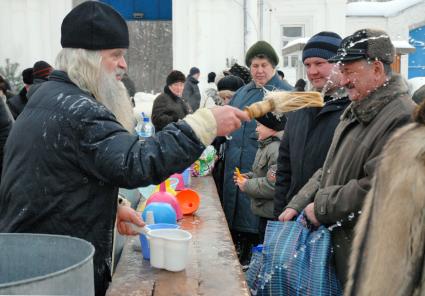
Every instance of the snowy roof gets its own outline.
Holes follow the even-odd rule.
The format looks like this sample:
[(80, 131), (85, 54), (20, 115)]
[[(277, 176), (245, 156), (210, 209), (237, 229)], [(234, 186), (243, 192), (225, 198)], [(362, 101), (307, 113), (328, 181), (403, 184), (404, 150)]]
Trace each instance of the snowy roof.
[[(282, 53), (284, 55), (288, 55), (298, 51), (302, 51), (305, 45), (310, 38), (311, 37), (305, 37), (303, 38), (298, 38), (291, 41), (284, 47), (283, 46)], [(398, 54), (407, 54), (415, 51), (415, 47), (410, 44), (407, 40), (397, 40), (392, 42), (396, 50), (397, 55)]]
[(425, 2), (425, 0), (391, 0), (393, 1), (379, 2), (356, 2), (348, 3), (346, 13), (347, 16), (372, 16), (387, 17), (394, 16), (406, 9), (417, 4)]
[(310, 38), (311, 37), (304, 37), (302, 38), (298, 38), (291, 41), (283, 47), (282, 52), (283, 55), (286, 55), (297, 51), (301, 51), (304, 47), (307, 42)]

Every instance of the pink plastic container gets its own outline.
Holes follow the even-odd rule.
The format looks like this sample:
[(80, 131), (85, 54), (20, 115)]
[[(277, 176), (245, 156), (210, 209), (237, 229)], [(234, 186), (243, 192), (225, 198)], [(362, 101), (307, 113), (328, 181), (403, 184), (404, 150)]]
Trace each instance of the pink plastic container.
[(167, 192), (166, 193), (166, 188), (165, 183), (161, 183), (160, 186), (160, 191), (153, 194), (151, 196), (146, 203), (147, 207), (150, 203), (157, 202), (167, 203), (171, 205), (175, 211), (177, 216), (177, 220), (179, 220), (183, 218), (183, 214), (180, 206), (176, 198), (171, 194)]

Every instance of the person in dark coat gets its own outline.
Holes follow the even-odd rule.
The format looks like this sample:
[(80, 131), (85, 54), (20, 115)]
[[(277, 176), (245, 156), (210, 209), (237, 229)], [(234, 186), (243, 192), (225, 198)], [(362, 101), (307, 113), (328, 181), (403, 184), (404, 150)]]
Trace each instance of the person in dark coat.
[(298, 91), (301, 92), (305, 91), (306, 84), (307, 84), (305, 80), (301, 78), (302, 79), (297, 80), (297, 81), (294, 86), (294, 91)]
[[(3, 165), (4, 147), (14, 121), (9, 111), (7, 106), (3, 99), (0, 98), (0, 171), (2, 171)], [(1, 181), (1, 176), (0, 178), (0, 183)]]
[(145, 226), (139, 215), (130, 207), (122, 203), (118, 205), (118, 188), (133, 188), (160, 183), (173, 173), (182, 171), (197, 159), (205, 148), (217, 136), (225, 136), (240, 126), (242, 120), (248, 120), (248, 116), (240, 110), (227, 106), (199, 110), (177, 123), (172, 123), (154, 136), (141, 141), (132, 132), (134, 128), (131, 105), (126, 89), (120, 80), (127, 67), (124, 56), (129, 44), (129, 35), (126, 21), (110, 6), (98, 1), (86, 1), (76, 7), (64, 18), (61, 29), (61, 50), (56, 59), (56, 69), (30, 98), (28, 103), (13, 126), (6, 143), (4, 157), (4, 166), (0, 188), (0, 232), (37, 233), (68, 235), (87, 240), (94, 245), (94, 279), (96, 295), (104, 295), (110, 281), (112, 245), (115, 221), (120, 234), (136, 234), (129, 223)]
[(277, 164), (274, 210), (276, 219), (295, 194), (302, 188), (318, 169), (322, 167), (333, 137), (334, 131), (341, 115), (350, 102), (339, 85), (340, 75), (338, 68), (326, 61), (336, 54), (342, 39), (338, 34), (331, 32), (320, 32), (309, 39), (303, 50), (302, 59), (314, 91), (323, 92), (325, 103), (324, 107), (307, 108), (288, 113), (285, 133), (281, 142)]
[(47, 62), (40, 60), (42, 61), (37, 61), (33, 66), (33, 83), (29, 89), (28, 92), (28, 97), (30, 97), (41, 85), (43, 83), (47, 81), (49, 76), (52, 72), (53, 71), (53, 67), (49, 64)]
[[(236, 167), (238, 167), (243, 174), (251, 170), (257, 149), (256, 121), (253, 120), (246, 123), (239, 129), (231, 135), (232, 139), (226, 142), (224, 183), (223, 188), (223, 206), (226, 218), (234, 239), (239, 255), (239, 259), (243, 265), (247, 264), (250, 259), (250, 255), (251, 245), (258, 243), (258, 228), (259, 218), (251, 212), (250, 203), (250, 199), (234, 185), (233, 176)], [(247, 51), (245, 60), (246, 64), (250, 69), (253, 80), (249, 83), (238, 90), (233, 97), (229, 104), (240, 109), (262, 100), (265, 93), (264, 89), (269, 90), (288, 90), (276, 73), (276, 66), (279, 60), (277, 55), (271, 45), (264, 41), (260, 41), (256, 43)]]
[(199, 83), (200, 71), (197, 67), (192, 67), (189, 72), (189, 74), (185, 83), (183, 93), (183, 98), (187, 101), (193, 112), (197, 110), (200, 106), (201, 96), (198, 84)]
[(6, 98), (7, 99), (9, 99), (14, 96), (14, 93), (12, 91), (9, 83), (8, 80), (0, 75), (0, 98), (3, 94)]
[[(221, 203), (223, 203), (223, 187), (224, 175), (225, 159), (224, 161), (225, 153), (225, 147), (226, 137), (217, 137), (212, 144), (217, 152), (217, 159), (213, 168), (212, 175), (213, 176)], [(243, 79), (233, 75), (227, 75), (219, 80), (217, 83), (217, 87), (218, 93), (222, 101), (223, 105), (227, 105), (230, 101), (236, 91), (244, 85)]]
[(292, 199), (279, 219), (289, 221), (302, 211), (310, 222), (315, 225), (332, 226), (331, 237), (336, 273), (341, 285), (345, 286), (348, 270), (348, 261), (352, 248), (354, 230), (366, 196), (371, 187), (372, 179), (381, 160), (381, 153), (384, 146), (395, 131), (410, 122), (415, 105), (408, 93), (407, 82), (398, 74), (392, 73), (391, 66), (395, 58), (395, 49), (388, 34), (382, 30), (368, 29), (361, 29), (342, 40), (336, 56), (328, 60), (334, 63), (340, 63), (341, 83), (345, 88), (352, 102), (343, 113), (335, 131), (329, 150), (322, 168), (317, 171)]
[(22, 71), (22, 77), (24, 84), (24, 86), (18, 94), (14, 96), (7, 100), (7, 104), (12, 115), (15, 120), (19, 114), (20, 114), (27, 103), (28, 102), (27, 93), (29, 89), (33, 82), (33, 68), (28, 68)]
[(166, 81), (166, 85), (164, 88), (164, 92), (157, 96), (154, 101), (152, 109), (152, 122), (155, 128), (155, 131), (160, 131), (167, 125), (172, 122), (176, 122), (181, 119), (183, 119), (186, 115), (190, 113), (190, 108), (182, 97), (183, 90), (184, 86), (185, 78), (184, 74), (180, 71), (174, 70), (167, 76)]

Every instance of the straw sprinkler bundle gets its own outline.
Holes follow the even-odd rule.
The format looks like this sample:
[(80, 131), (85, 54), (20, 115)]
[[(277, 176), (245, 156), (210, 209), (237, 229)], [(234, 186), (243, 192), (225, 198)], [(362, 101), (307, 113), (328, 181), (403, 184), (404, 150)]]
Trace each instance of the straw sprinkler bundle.
[(319, 92), (294, 92), (276, 91), (272, 91), (267, 93), (263, 101), (258, 102), (251, 105), (245, 108), (244, 111), (248, 113), (248, 114), (251, 119), (261, 117), (269, 112), (280, 113), (285, 113), (308, 107), (323, 107), (324, 103), (323, 99)]

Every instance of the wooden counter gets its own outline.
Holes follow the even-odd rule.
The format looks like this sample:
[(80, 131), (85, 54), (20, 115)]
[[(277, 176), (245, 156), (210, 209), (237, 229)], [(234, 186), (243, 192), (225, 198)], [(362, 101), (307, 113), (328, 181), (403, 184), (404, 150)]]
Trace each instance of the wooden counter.
[(180, 272), (170, 272), (165, 270), (152, 268), (149, 261), (143, 259), (138, 236), (127, 238), (122, 255), (107, 293), (108, 296), (119, 295), (153, 295), (157, 296), (166, 295), (180, 295), (184, 296), (193, 295), (250, 295), (245, 281), (245, 277), (241, 269), (222, 209), (212, 177), (193, 178), (191, 187), (199, 193), (201, 198), (201, 205), (195, 215), (186, 216), (180, 222), (181, 228), (190, 232), (193, 237), (190, 244), (188, 264), (185, 270)]

